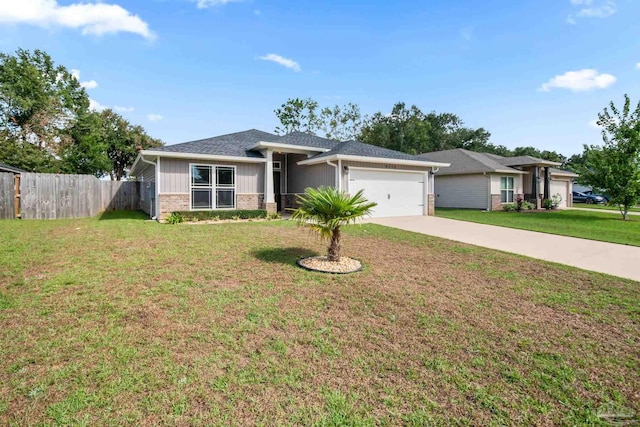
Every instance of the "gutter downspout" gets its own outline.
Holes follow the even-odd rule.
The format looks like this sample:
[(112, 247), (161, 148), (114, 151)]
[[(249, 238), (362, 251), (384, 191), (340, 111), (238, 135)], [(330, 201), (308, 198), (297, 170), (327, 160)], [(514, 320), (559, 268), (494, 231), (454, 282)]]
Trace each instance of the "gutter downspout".
[(338, 190), (341, 191), (340, 184), (340, 177), (339, 175), (340, 171), (337, 165), (328, 160), (327, 159), (326, 163), (331, 166), (335, 168), (336, 172), (335, 181), (336, 186), (338, 186)]
[[(154, 166), (156, 178), (156, 182), (154, 186), (156, 191), (155, 192), (155, 203), (156, 205), (154, 209), (154, 213), (155, 215), (150, 219), (157, 219), (158, 211), (157, 212), (158, 204), (158, 196), (157, 192), (158, 180), (158, 171), (157, 164), (151, 161), (145, 159), (144, 156), (141, 156), (140, 159), (143, 162)], [(159, 157), (156, 158), (159, 159)]]

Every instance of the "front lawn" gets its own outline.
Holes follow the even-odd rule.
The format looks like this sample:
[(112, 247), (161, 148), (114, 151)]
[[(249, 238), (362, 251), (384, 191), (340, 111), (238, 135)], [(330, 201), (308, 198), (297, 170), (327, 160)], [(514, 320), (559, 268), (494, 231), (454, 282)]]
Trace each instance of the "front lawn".
[[(598, 204), (575, 203), (574, 202), (573, 207), (578, 208), (598, 209), (602, 210), (613, 211), (617, 212), (619, 214), (620, 212), (618, 207), (614, 205)], [(629, 212), (640, 212), (640, 207), (633, 207), (629, 209)]]
[(573, 210), (530, 212), (513, 212), (493, 211), (489, 212), (476, 210), (437, 208), (436, 216), (453, 219), (507, 227), (602, 241), (629, 245), (640, 246), (640, 216), (628, 216), (628, 221), (623, 221), (621, 215), (614, 215), (610, 213), (603, 213)]
[(308, 272), (294, 265), (297, 258), (323, 252), (325, 247), (314, 237), (287, 221), (200, 225), (164, 225), (117, 213), (97, 219), (42, 221), (0, 221), (0, 425), (315, 425), (319, 426), (430, 425), (605, 425), (600, 415), (640, 413), (640, 328), (639, 283), (371, 224), (345, 228), (344, 252), (363, 261), (364, 272), (343, 276)]

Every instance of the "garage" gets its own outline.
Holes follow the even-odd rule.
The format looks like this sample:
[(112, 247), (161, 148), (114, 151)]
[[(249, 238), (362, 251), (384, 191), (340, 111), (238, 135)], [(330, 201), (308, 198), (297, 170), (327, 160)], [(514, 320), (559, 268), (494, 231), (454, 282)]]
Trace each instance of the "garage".
[(378, 204), (373, 210), (373, 217), (415, 216), (424, 215), (425, 195), (425, 172), (396, 171), (359, 169), (351, 168), (349, 175), (349, 191), (352, 195), (360, 190), (364, 190), (364, 195), (368, 200)]
[(555, 194), (559, 194), (562, 198), (560, 203), (559, 208), (563, 208), (567, 207), (567, 201), (569, 198), (569, 194), (571, 194), (569, 189), (570, 185), (570, 181), (553, 179), (550, 184), (550, 195), (552, 198)]

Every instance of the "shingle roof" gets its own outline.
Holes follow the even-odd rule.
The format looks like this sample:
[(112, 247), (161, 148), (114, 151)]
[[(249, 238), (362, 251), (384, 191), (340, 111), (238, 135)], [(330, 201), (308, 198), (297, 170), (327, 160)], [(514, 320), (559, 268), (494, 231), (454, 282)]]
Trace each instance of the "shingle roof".
[(514, 157), (504, 157), (497, 160), (500, 164), (508, 166), (541, 165), (547, 165), (551, 166), (560, 164), (558, 162), (554, 162), (530, 156), (518, 156)]
[(245, 131), (209, 138), (155, 148), (152, 151), (175, 152), (181, 153), (206, 154), (228, 156), (262, 158), (262, 154), (257, 151), (248, 150), (259, 141), (278, 142), (279, 136), (254, 129)]
[(329, 149), (336, 147), (339, 143), (338, 141), (327, 139), (303, 132), (297, 131), (281, 136), (279, 136), (277, 141), (268, 141), (271, 142), (276, 142), (286, 144), (310, 147)]
[(312, 158), (315, 159), (327, 157), (338, 154), (347, 155), (367, 157), (405, 160), (422, 161), (427, 162), (434, 159), (424, 157), (416, 156), (376, 146), (352, 140), (339, 143), (335, 148), (327, 152), (319, 154)]
[[(451, 163), (450, 167), (439, 171), (438, 175), (466, 174), (473, 173), (496, 172), (510, 172), (517, 173), (522, 172), (510, 166), (531, 165), (557, 165), (557, 163), (529, 156), (504, 157), (496, 154), (475, 152), (463, 149), (454, 149), (449, 150), (420, 154), (433, 160)], [(568, 173), (559, 169), (550, 168), (550, 172), (563, 173)]]
[(450, 167), (442, 169), (437, 173), (440, 175), (445, 175), (471, 173), (478, 173), (502, 171), (503, 172), (512, 170), (515, 173), (519, 171), (503, 165), (490, 156), (483, 153), (478, 153), (463, 149), (453, 149), (449, 150), (427, 153), (419, 155), (419, 157), (427, 158), (434, 161), (450, 163)]
[(4, 171), (8, 172), (15, 173), (27, 172), (28, 171), (18, 168), (2, 163), (0, 163), (0, 171)]

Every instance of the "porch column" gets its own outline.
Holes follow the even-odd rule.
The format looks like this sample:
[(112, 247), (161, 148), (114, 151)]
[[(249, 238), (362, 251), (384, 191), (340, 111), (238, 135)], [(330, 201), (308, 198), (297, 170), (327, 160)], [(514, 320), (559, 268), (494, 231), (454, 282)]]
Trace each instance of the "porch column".
[(550, 176), (549, 167), (545, 167), (544, 170), (544, 199), (549, 199), (550, 197)]
[(539, 202), (538, 183), (538, 167), (534, 166), (532, 170), (533, 174), (532, 176), (531, 191), (533, 197), (533, 201), (536, 205), (536, 209), (539, 209), (541, 207), (538, 202)]
[(274, 194), (273, 169), (273, 152), (270, 150), (266, 150), (264, 154), (266, 158), (265, 168), (264, 185), (265, 185), (264, 192), (264, 199), (265, 209), (270, 213), (274, 213), (276, 210), (276, 206)]

